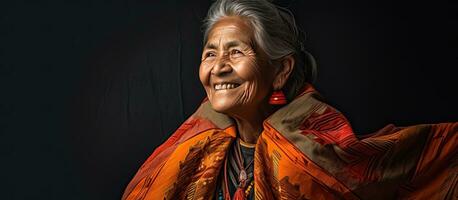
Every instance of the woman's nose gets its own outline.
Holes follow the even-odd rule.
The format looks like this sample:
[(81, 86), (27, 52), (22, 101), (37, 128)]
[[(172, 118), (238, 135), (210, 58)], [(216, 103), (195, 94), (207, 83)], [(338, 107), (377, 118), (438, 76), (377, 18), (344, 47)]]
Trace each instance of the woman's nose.
[(214, 75), (221, 75), (232, 72), (232, 67), (230, 66), (225, 58), (219, 58), (215, 63), (215, 64), (210, 72)]

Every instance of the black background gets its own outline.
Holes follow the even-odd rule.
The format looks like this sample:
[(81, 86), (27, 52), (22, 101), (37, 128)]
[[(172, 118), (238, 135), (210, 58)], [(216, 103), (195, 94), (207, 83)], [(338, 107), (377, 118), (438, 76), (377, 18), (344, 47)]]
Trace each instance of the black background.
[[(204, 95), (197, 76), (201, 50), (201, 22), (211, 1), (176, 1), (118, 1), (114, 2), (94, 1), (1, 1), (0, 6), (1, 37), (0, 72), (0, 181), (1, 199), (119, 199), (125, 186), (149, 154), (195, 110)], [(454, 69), (458, 66), (457, 45), (458, 28), (457, 3), (434, 1), (427, 2), (411, 1), (298, 1), (277, 3), (290, 7), (308, 37), (307, 48), (316, 58), (319, 65), (319, 76), (315, 85), (328, 102), (344, 113), (351, 122), (356, 133), (360, 134), (372, 132), (389, 123), (404, 126), (422, 123), (458, 121), (457, 75)]]

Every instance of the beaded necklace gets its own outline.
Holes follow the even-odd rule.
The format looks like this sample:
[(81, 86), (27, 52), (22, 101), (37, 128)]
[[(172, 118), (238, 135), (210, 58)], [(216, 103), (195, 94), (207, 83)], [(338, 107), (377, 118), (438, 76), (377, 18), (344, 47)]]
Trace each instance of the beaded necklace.
[[(239, 139), (236, 143), (234, 153), (232, 157), (234, 157), (239, 170), (238, 175), (238, 184), (235, 183), (237, 186), (236, 192), (234, 193), (233, 200), (245, 200), (249, 196), (254, 184), (253, 177), (249, 177), (246, 170), (253, 164), (254, 158), (245, 165), (240, 145), (244, 142)], [(228, 168), (228, 162), (229, 156), (227, 156), (224, 163), (224, 168), (223, 185), (222, 190), (219, 191), (218, 195), (218, 199), (221, 200), (225, 199), (226, 200), (231, 200), (229, 189), (229, 180), (227, 176), (228, 174), (227, 170)], [(249, 148), (254, 148), (254, 145), (250, 145), (245, 143), (242, 145)]]

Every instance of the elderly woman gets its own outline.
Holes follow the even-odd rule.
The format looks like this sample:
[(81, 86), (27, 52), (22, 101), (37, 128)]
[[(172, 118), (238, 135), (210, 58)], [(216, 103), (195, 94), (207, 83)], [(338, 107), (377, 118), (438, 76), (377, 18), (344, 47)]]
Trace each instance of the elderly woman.
[(344, 115), (322, 101), (310, 83), (316, 71), (312, 57), (304, 51), (301, 36), (290, 12), (264, 0), (218, 0), (210, 7), (205, 25), (204, 46), (199, 75), (208, 97), (197, 110), (166, 142), (156, 149), (139, 170), (126, 189), (122, 199), (319, 199), (391, 199), (396, 198), (419, 199), (452, 199), (457, 197), (458, 174), (456, 153), (458, 123), (430, 125), (421, 125), (403, 128), (388, 126), (372, 135), (357, 139)]

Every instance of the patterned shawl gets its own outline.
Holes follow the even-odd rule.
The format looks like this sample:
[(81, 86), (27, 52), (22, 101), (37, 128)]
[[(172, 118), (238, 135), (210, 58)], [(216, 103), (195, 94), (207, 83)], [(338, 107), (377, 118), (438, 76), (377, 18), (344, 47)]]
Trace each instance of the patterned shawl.
[[(349, 123), (343, 115), (335, 109), (319, 100), (319, 97), (311, 85), (307, 85), (303, 93), (294, 100), (271, 115), (263, 123), (264, 129), (257, 142), (256, 147), (254, 168), (255, 180), (255, 199), (392, 199), (396, 198), (407, 199), (458, 199), (458, 161), (457, 157), (458, 131), (458, 123), (428, 124), (400, 128), (390, 125), (373, 134), (359, 138), (354, 133)], [(125, 190), (122, 200), (152, 199), (214, 199), (217, 180), (228, 149), (236, 137), (235, 123), (226, 115), (215, 112), (206, 100), (193, 115), (181, 125), (178, 129), (165, 143), (158, 147), (140, 168)]]

